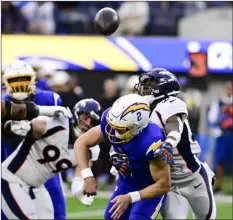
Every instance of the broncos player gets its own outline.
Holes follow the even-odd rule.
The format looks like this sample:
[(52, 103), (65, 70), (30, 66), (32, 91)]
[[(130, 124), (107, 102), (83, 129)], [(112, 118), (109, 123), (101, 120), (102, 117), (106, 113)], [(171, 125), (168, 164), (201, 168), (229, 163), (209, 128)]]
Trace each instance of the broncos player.
[[(20, 101), (33, 101), (35, 104), (43, 106), (54, 106), (61, 105), (61, 101), (60, 97), (56, 93), (49, 91), (35, 91), (36, 87), (35, 84), (36, 74), (30, 65), (24, 61), (20, 60), (15, 60), (11, 65), (6, 68), (4, 75), (4, 81), (6, 88), (7, 93), (1, 98), (4, 100), (10, 100), (15, 102)], [(51, 212), (56, 219), (66, 219), (66, 208), (65, 199), (61, 185), (60, 173), (52, 179), (47, 182), (45, 186), (51, 198), (53, 205), (46, 207), (47, 212), (40, 213), (46, 218), (49, 218), (46, 216), (51, 216)], [(23, 138), (18, 136), (6, 135), (2, 138), (2, 153), (4, 158), (1, 158), (4, 160), (14, 151)], [(44, 188), (40, 188), (42, 189), (37, 191), (30, 189), (36, 194), (42, 193), (42, 194), (46, 195), (47, 193)], [(39, 196), (35, 196), (38, 198), (38, 205), (41, 206), (45, 205), (47, 203), (39, 203)], [(49, 200), (48, 196), (46, 196)], [(34, 198), (34, 196), (31, 197)]]
[(131, 175), (125, 178), (119, 177), (117, 181), (117, 186), (107, 206), (105, 213), (105, 219), (155, 219), (157, 216), (166, 199), (166, 194), (170, 189), (170, 169), (168, 164), (164, 163), (160, 156), (160, 147), (164, 139), (163, 131), (156, 125), (149, 122), (149, 116), (150, 112), (149, 103), (140, 96), (135, 94), (123, 96), (116, 101), (111, 108), (107, 109), (103, 114), (101, 120), (101, 125), (91, 129), (79, 138), (75, 143), (74, 147), (76, 152), (77, 160), (84, 182), (84, 193), (88, 196), (96, 195), (97, 186), (91, 170), (88, 166), (88, 148), (107, 140), (112, 143), (115, 151), (126, 156), (132, 169)]
[[(12, 219), (41, 219), (40, 213), (46, 212), (46, 210), (48, 204), (49, 205), (47, 200), (40, 200), (41, 203), (47, 204), (39, 207), (38, 204), (33, 201), (31, 189), (33, 187), (35, 191), (39, 190), (43, 184), (58, 173), (74, 166), (76, 166), (76, 158), (73, 146), (74, 141), (82, 132), (86, 132), (90, 128), (99, 124), (102, 111), (100, 104), (96, 101), (92, 99), (86, 99), (79, 102), (74, 109), (72, 118), (68, 118), (63, 113), (53, 118), (43, 117), (39, 117), (30, 121), (24, 121), (25, 124), (20, 130), (19, 127), (23, 121), (8, 121), (5, 127), (10, 131), (18, 135), (27, 136), (24, 140), (17, 148), (2, 164), (2, 209), (7, 218)], [(85, 204), (91, 203), (90, 199), (86, 202), (82, 192), (83, 190), (79, 183), (79, 186), (72, 190), (76, 198)], [(91, 158), (97, 157), (95, 149), (91, 148)], [(46, 219), (53, 219), (53, 215), (52, 217)]]
[(214, 174), (210, 169), (206, 163), (201, 163), (198, 158), (201, 152), (201, 149), (190, 128), (188, 120), (188, 113), (186, 104), (180, 99), (176, 97), (179, 93), (180, 89), (179, 83), (174, 75), (165, 69), (160, 68), (156, 68), (139, 76), (139, 84), (135, 86), (139, 93), (150, 102), (151, 109), (150, 118), (152, 122), (160, 126), (166, 134), (166, 139), (162, 145), (162, 147), (167, 154), (171, 153), (173, 150), (173, 158), (174, 164), (171, 164), (171, 174), (172, 190), (168, 193), (168, 197), (162, 212), (163, 217), (166, 219), (187, 219), (190, 204), (193, 212), (194, 219), (216, 219), (216, 204), (213, 196), (212, 183), (214, 178)]

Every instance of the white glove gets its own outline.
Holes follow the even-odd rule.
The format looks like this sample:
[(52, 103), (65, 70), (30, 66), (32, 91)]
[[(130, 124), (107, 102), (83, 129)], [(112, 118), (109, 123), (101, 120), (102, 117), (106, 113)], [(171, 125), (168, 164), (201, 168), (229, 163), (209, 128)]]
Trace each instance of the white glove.
[(111, 174), (117, 177), (118, 177), (118, 172), (114, 166), (112, 166), (110, 172)]
[(19, 121), (8, 121), (5, 125), (4, 127), (7, 129), (8, 129), (13, 133), (19, 136), (21, 136), (25, 137), (30, 129), (31, 129), (31, 122), (27, 120), (23, 120)]
[(60, 106), (39, 106), (38, 104), (39, 114), (39, 115), (50, 116), (48, 117), (60, 116), (58, 115), (62, 114), (66, 117), (71, 118), (72, 116), (72, 114), (69, 108), (64, 107)]
[(74, 179), (73, 177), (71, 188), (72, 195), (83, 204), (87, 206), (91, 206), (91, 204), (92, 204), (94, 200), (92, 196), (88, 197), (86, 196), (88, 195), (84, 195), (83, 192), (84, 180), (80, 177), (75, 177)]

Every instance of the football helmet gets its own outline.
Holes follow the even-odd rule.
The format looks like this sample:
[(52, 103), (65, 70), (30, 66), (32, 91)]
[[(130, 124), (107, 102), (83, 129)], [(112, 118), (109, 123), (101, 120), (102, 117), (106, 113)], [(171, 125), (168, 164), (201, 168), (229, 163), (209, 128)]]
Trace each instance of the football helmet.
[(35, 84), (36, 74), (32, 68), (31, 65), (24, 61), (20, 60), (17, 60), (13, 62), (6, 68), (3, 78), (5, 84), (8, 95), (17, 100), (23, 100), (27, 99), (30, 95), (34, 93), (35, 89)]
[(134, 136), (138, 134), (147, 126), (149, 122), (149, 118), (150, 110), (149, 104), (143, 97), (136, 94), (131, 94), (120, 97), (118, 100), (116, 100), (106, 116), (107, 124), (105, 128), (106, 133), (110, 142), (118, 144), (127, 142), (131, 140)]
[(74, 124), (74, 130), (76, 137), (78, 137), (82, 135), (82, 134), (86, 132), (91, 128), (100, 124), (100, 120), (103, 112), (103, 110), (100, 104), (95, 100), (91, 98), (89, 99), (84, 99), (78, 102), (73, 109), (74, 121), (73, 126)]
[(163, 99), (169, 96), (175, 96), (179, 94), (180, 90), (180, 85), (177, 79), (174, 74), (163, 68), (155, 68), (150, 71), (141, 75), (139, 78), (139, 82), (135, 87), (139, 94), (143, 96), (152, 95), (154, 98), (154, 100)]

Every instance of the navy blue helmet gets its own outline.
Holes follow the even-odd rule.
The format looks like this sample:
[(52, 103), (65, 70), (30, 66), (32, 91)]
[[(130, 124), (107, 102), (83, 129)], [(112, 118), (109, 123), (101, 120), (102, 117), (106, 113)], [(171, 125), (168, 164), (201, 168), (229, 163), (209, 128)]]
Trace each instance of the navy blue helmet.
[(91, 98), (89, 99), (84, 99), (78, 102), (73, 109), (74, 121), (75, 119), (74, 125), (76, 136), (79, 136), (87, 131), (91, 128), (100, 124), (101, 117), (103, 112), (103, 110), (99, 102)]
[(163, 99), (169, 96), (177, 96), (180, 90), (180, 86), (178, 81), (174, 74), (173, 74), (167, 70), (162, 68), (155, 68), (150, 71), (146, 73), (143, 73), (139, 78), (139, 83), (135, 85), (135, 89), (137, 90), (139, 94), (143, 96), (148, 95), (152, 95), (156, 98), (154, 100)]

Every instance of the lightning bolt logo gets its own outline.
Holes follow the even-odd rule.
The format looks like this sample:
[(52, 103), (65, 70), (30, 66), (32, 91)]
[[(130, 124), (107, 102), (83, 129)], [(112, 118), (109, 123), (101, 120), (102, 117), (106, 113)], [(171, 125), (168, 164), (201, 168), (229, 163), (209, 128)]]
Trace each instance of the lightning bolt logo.
[(121, 119), (125, 117), (127, 114), (132, 113), (133, 113), (139, 110), (150, 111), (150, 110), (149, 106), (144, 103), (134, 103), (134, 104), (130, 106), (126, 109), (125, 110), (122, 114), (121, 117)]
[(155, 150), (163, 143), (161, 140), (157, 141), (156, 143), (154, 142), (148, 149), (146, 153), (146, 156), (150, 151)]

